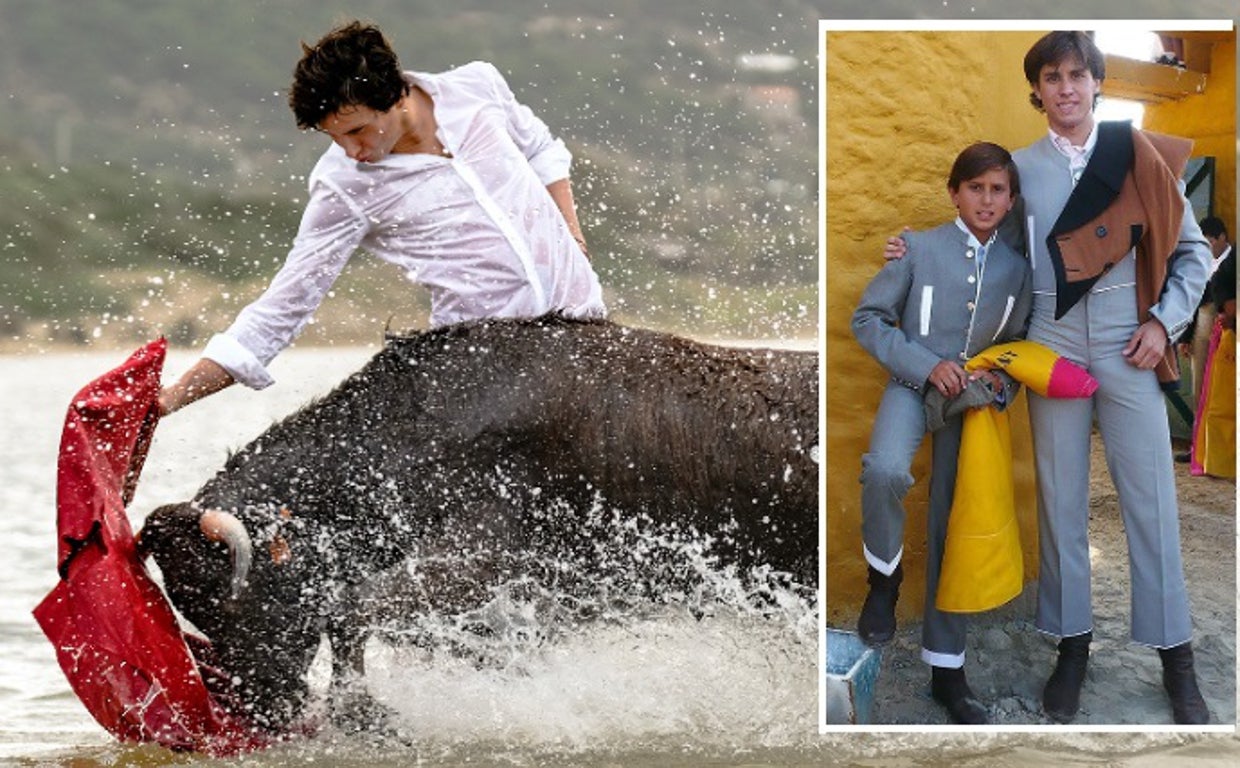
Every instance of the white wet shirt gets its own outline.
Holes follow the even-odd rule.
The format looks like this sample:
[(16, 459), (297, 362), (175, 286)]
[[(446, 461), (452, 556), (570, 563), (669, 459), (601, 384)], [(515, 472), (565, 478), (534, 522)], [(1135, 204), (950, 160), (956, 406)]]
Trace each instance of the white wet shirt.
[(475, 62), (441, 74), (406, 73), (406, 78), (432, 96), (439, 139), (451, 157), (423, 154), (390, 154), (375, 163), (354, 162), (333, 142), (309, 176), (309, 200), (288, 258), (263, 295), (241, 311), (229, 330), (212, 338), (203, 353), (245, 385), (260, 389), (274, 382), (265, 367), (305, 326), (357, 247), (401, 268), (409, 279), (431, 290), (431, 326), (492, 317), (533, 317), (556, 309), (574, 317), (602, 317), (606, 313), (597, 276), (575, 240), (545, 186), (568, 177), (572, 154), (526, 106), (518, 103), (499, 71), (486, 62)]

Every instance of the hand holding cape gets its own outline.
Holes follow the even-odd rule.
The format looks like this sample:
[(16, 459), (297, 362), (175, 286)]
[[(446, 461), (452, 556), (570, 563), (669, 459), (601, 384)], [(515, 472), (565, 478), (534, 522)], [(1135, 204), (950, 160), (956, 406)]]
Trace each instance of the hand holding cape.
[(98, 722), (121, 741), (156, 742), (170, 749), (230, 754), (267, 745), (274, 739), (253, 729), (222, 705), (204, 683), (203, 672), (186, 643), (191, 640), (205, 653), (210, 649), (205, 640), (184, 635), (168, 602), (139, 559), (125, 508), (131, 499), (159, 416), (157, 398), (166, 345), (162, 338), (136, 351), (126, 362), (87, 385), (73, 398), (64, 424), (57, 470), (58, 583), (34, 611), (35, 617), (56, 650), (58, 661), (75, 693)]
[[(1023, 588), (1023, 556), (1015, 505), (1010, 428), (1007, 412), (992, 406), (968, 410), (964, 417), (954, 493), (935, 605), (940, 610), (954, 612), (980, 612), (1000, 606), (1018, 595)], [(1099, 383), (1084, 369), (1034, 341), (1017, 341), (988, 347), (966, 363), (965, 370), (1000, 369), (1042, 396), (1060, 398), (1091, 397)]]

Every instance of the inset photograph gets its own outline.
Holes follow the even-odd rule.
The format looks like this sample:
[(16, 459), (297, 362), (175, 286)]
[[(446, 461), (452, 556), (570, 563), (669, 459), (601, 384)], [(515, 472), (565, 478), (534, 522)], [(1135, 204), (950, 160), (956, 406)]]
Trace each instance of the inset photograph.
[(962, 726), (1108, 730), (1150, 726), (1234, 730), (1236, 606), (1235, 423), (1236, 36), (1232, 22), (1186, 22), (1186, 29), (1150, 28), (1153, 22), (1038, 22), (987, 28), (960, 22), (822, 22), (826, 405), (823, 729)]

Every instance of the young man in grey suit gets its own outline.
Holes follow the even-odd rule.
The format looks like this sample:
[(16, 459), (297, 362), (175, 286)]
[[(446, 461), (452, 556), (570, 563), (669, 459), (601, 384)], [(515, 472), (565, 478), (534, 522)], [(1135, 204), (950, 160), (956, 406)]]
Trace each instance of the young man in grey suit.
[(1093, 110), (1105, 75), (1103, 54), (1084, 32), (1052, 32), (1033, 44), (1023, 63), (1033, 105), (1046, 116), (1048, 136), (1013, 154), (1023, 179), (1023, 220), (1033, 270), (1034, 300), (1028, 337), (1087, 367), (1100, 386), (1091, 400), (1049, 399), (1030, 393), (1029, 406), (1037, 472), (1041, 554), (1036, 627), (1059, 638), (1057, 664), (1043, 692), (1043, 708), (1052, 719), (1067, 723), (1077, 715), (1092, 634), (1088, 517), (1090, 432), (1096, 417), (1117, 491), (1130, 553), (1132, 639), (1158, 649), (1176, 724), (1208, 723), (1209, 714), (1196, 682), (1191, 645), (1192, 631), (1181, 557), (1173, 459), (1162, 389), (1177, 378), (1171, 343), (1190, 321), (1207, 281), (1211, 255), (1179, 182), (1192, 143), (1134, 129), (1127, 123), (1096, 123)]
[[(1024, 68), (1033, 106), (1047, 117), (1048, 136), (1013, 153), (1022, 181), (1022, 197), (1000, 234), (1027, 245), (1032, 270), (1034, 295), (1028, 337), (1087, 368), (1100, 384), (1092, 399), (1049, 399), (1030, 392), (1029, 407), (1038, 481), (1040, 570), (1036, 627), (1059, 638), (1057, 664), (1043, 691), (1043, 709), (1054, 721), (1070, 722), (1078, 713), (1092, 635), (1088, 525), (1090, 432), (1096, 416), (1119, 501), (1130, 552), (1132, 640), (1158, 649), (1163, 665), (1163, 680), (1176, 724), (1207, 724), (1210, 715), (1197, 685), (1191, 643), (1191, 622), (1182, 566), (1172, 452), (1162, 386), (1173, 386), (1178, 374), (1171, 342), (1186, 328), (1207, 283), (1211, 254), (1179, 181), (1192, 146), (1185, 140), (1133, 129), (1128, 123), (1098, 123), (1093, 113), (1105, 74), (1104, 56), (1086, 32), (1056, 31), (1041, 37), (1026, 54)], [(890, 239), (885, 258), (900, 258), (904, 247), (899, 237)]]
[[(1021, 184), (1010, 154), (999, 145), (981, 142), (966, 148), (954, 162), (947, 186), (960, 215), (953, 221), (927, 231), (908, 234), (908, 257), (888, 263), (867, 287), (852, 318), (852, 329), (859, 342), (890, 374), (874, 422), (868, 451), (862, 458), (862, 535), (870, 588), (858, 624), (858, 633), (867, 644), (882, 645), (894, 637), (894, 610), (903, 573), (904, 498), (914, 481), (909, 468), (930, 423), (923, 406), (924, 394), (933, 388), (946, 398), (960, 398), (973, 378), (985, 380), (981, 405), (1010, 403), (1017, 387), (1008, 375), (986, 370), (972, 377), (963, 368), (964, 361), (991, 345), (1024, 336), (1029, 311), (1031, 282), (1027, 261), (995, 236), (996, 227), (1012, 206)], [(987, 709), (973, 696), (964, 674), (967, 615), (938, 611), (935, 599), (954, 490), (963, 419), (959, 413), (934, 430), (927, 543), (926, 588), (921, 657), (931, 668), (931, 694), (956, 724), (986, 724), (989, 720)]]

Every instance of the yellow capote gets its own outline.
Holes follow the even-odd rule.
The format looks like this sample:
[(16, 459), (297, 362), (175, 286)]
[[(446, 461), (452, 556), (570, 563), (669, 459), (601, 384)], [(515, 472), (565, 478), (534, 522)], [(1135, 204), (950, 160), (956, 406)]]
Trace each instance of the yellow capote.
[(954, 612), (980, 612), (1000, 606), (1020, 594), (1023, 587), (1023, 562), (1019, 528), (1015, 507), (1009, 415), (991, 406), (971, 410), (964, 415), (956, 481), (935, 605), (939, 610)]
[[(1000, 606), (1020, 594), (1023, 587), (1023, 558), (1015, 502), (1009, 415), (993, 406), (968, 410), (964, 413), (955, 487), (935, 605), (939, 610), (965, 613), (980, 612)], [(967, 361), (965, 370), (1000, 369), (1040, 395), (1052, 397), (1088, 397), (1097, 389), (1097, 382), (1084, 370), (1039, 343), (1024, 340), (992, 346)]]

